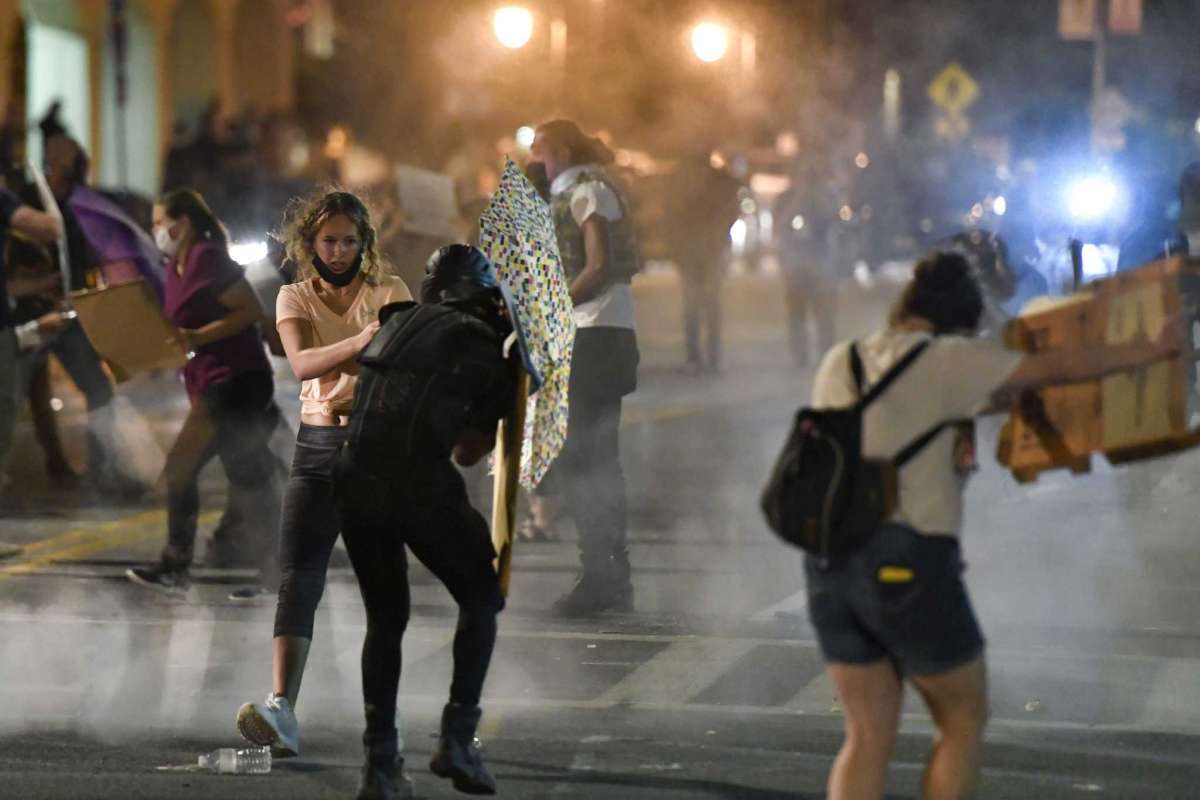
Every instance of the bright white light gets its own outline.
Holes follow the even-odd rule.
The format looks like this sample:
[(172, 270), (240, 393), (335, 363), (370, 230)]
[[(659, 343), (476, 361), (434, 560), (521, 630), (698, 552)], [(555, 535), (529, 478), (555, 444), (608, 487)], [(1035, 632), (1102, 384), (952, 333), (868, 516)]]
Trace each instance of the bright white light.
[(523, 126), (516, 131), (515, 138), (517, 144), (523, 148), (529, 148), (533, 143), (535, 136), (535, 132), (534, 128), (527, 126)]
[(1200, 118), (1197, 118), (1195, 125), (1195, 129), (1198, 135), (1199, 133), (1200, 135)]
[(511, 49), (519, 49), (529, 42), (533, 29), (533, 17), (530, 11), (522, 7), (516, 6), (508, 6), (498, 9), (495, 13), (493, 19), (493, 27), (496, 38), (505, 47)]
[(737, 219), (731, 226), (729, 234), (731, 243), (735, 249), (740, 251), (744, 247), (747, 237), (748, 228), (745, 220)]
[(700, 23), (693, 28), (691, 39), (692, 49), (697, 58), (706, 63), (711, 63), (719, 60), (725, 56), (728, 48), (728, 35), (724, 27), (713, 23)]
[(864, 152), (859, 152), (856, 156), (854, 161), (856, 166), (861, 169), (866, 169), (870, 164), (869, 156)]
[(50, 401), (50, 405), (51, 409), (55, 412), (60, 412), (64, 409), (64, 404), (62, 400), (57, 397), (53, 397)]
[(264, 241), (243, 243), (234, 243), (229, 245), (228, 252), (231, 259), (236, 263), (243, 266), (257, 262), (267, 257), (268, 251), (268, 244)]
[(1097, 245), (1088, 243), (1083, 245), (1082, 252), (1082, 259), (1083, 278), (1092, 279), (1106, 276), (1115, 272), (1120, 249), (1112, 245)]
[(843, 205), (839, 210), (839, 218), (844, 222), (849, 222), (853, 219), (854, 213), (849, 205)]
[(801, 215), (795, 215), (791, 221), (791, 226), (794, 231), (799, 231), (803, 229), (805, 225), (805, 218)]
[(1007, 208), (1007, 199), (1003, 196), (998, 196), (993, 200), (992, 207), (993, 213), (998, 216), (1002, 216), (1006, 214)]
[(1115, 183), (1106, 177), (1095, 176), (1080, 180), (1069, 188), (1067, 197), (1068, 203), (1068, 210), (1071, 216), (1080, 221), (1097, 221), (1112, 211), (1117, 202), (1119, 190)]

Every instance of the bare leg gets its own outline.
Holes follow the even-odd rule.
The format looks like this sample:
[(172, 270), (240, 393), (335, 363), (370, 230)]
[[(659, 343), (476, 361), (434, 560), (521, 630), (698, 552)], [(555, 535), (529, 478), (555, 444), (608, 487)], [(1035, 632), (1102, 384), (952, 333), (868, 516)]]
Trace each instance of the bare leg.
[(301, 637), (291, 636), (280, 636), (273, 639), (273, 668), (274, 694), (286, 696), (293, 709), (296, 705), (312, 640)]
[(829, 672), (842, 701), (845, 723), (845, 738), (833, 765), (828, 782), (828, 800), (877, 800), (883, 796), (888, 762), (894, 745), (903, 698), (903, 686), (890, 661), (881, 661), (872, 664), (862, 665), (830, 663)]
[(988, 713), (986, 691), (986, 668), (982, 657), (965, 665), (936, 676), (913, 677), (912, 682), (924, 697), (938, 730), (935, 739), (934, 748), (924, 775), (922, 793), (923, 800), (961, 800), (970, 796), (977, 776), (980, 748)]

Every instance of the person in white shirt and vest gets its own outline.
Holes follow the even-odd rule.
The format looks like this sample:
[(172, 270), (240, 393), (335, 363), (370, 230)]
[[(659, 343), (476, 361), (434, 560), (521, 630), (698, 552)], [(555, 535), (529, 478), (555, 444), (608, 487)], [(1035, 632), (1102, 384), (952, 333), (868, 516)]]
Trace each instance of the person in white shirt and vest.
[(636, 389), (638, 358), (631, 279), (641, 266), (631, 210), (622, 190), (602, 166), (613, 161), (613, 153), (597, 138), (588, 136), (571, 120), (553, 120), (537, 127), (531, 149), (533, 160), (543, 165), (550, 183), (551, 205), (564, 272), (569, 283), (577, 328), (570, 377), (568, 435), (566, 445), (553, 471), (552, 485), (561, 492), (578, 532), (582, 570), (573, 588), (555, 604), (554, 611), (565, 616), (584, 615), (606, 610), (632, 610), (633, 594), (627, 539), (627, 508), (625, 480), (619, 461), (619, 432), (622, 398)]

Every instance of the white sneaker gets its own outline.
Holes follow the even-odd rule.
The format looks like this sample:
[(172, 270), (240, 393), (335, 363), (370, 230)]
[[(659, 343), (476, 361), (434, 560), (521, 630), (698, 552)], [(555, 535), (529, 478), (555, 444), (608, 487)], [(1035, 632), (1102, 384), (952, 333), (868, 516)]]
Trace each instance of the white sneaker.
[(273, 757), (294, 757), (299, 755), (299, 746), (298, 723), (286, 697), (278, 695), (270, 694), (263, 703), (246, 703), (238, 710), (236, 722), (238, 730), (245, 739), (256, 745), (271, 747)]

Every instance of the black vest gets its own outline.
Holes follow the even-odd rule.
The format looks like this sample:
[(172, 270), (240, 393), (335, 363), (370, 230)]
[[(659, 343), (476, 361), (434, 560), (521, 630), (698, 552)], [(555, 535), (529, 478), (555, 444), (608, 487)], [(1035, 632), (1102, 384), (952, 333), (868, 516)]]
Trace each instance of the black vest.
[(605, 185), (617, 198), (622, 215), (619, 220), (607, 222), (605, 269), (610, 283), (628, 283), (641, 267), (634, 222), (629, 205), (621, 191), (600, 167), (587, 167), (577, 176), (566, 189), (552, 198), (551, 207), (561, 261), (568, 281), (573, 280), (585, 269), (586, 259), (582, 230), (571, 213), (570, 202), (576, 188), (586, 182), (595, 181)]
[(385, 306), (380, 315), (384, 325), (357, 359), (361, 368), (346, 442), (364, 466), (428, 459), (446, 459), (463, 430), (472, 411), (471, 400), (477, 388), (490, 382), (497, 369), (503, 369), (500, 334), (477, 317), (447, 305), (406, 302)]

